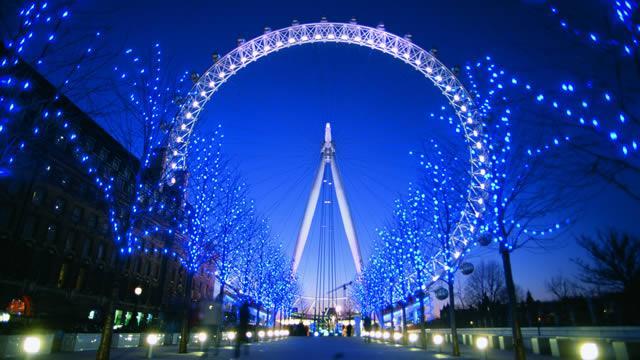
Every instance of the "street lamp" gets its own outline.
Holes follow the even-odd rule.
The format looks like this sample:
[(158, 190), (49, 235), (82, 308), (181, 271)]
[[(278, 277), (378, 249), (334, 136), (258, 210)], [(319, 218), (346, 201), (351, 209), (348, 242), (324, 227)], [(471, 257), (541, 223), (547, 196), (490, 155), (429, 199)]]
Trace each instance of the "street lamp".
[(476, 346), (480, 351), (484, 353), (484, 358), (485, 360), (487, 359), (487, 355), (488, 339), (485, 337), (479, 337), (476, 341)]
[(205, 332), (201, 332), (197, 334), (197, 339), (198, 339), (200, 343), (201, 351), (203, 351), (204, 347), (204, 343), (206, 342), (207, 338), (207, 333)]
[(159, 335), (157, 334), (151, 334), (147, 335), (146, 341), (149, 346), (148, 352), (147, 354), (147, 358), (151, 359), (153, 355), (153, 347), (158, 343), (159, 339)]
[(444, 340), (443, 336), (439, 334), (435, 334), (433, 337), (433, 343), (438, 346), (438, 352), (442, 352), (441, 350), (441, 346)]
[(138, 310), (140, 295), (142, 294), (143, 290), (140, 286), (138, 286), (134, 288), (134, 293), (136, 296), (135, 304), (134, 309), (134, 318), (137, 328), (139, 325), (138, 314)]

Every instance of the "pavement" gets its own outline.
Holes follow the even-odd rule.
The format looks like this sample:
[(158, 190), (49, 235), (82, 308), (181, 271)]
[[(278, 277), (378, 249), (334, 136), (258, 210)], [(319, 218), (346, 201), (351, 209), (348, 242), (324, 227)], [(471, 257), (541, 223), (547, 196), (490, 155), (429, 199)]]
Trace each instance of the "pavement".
[[(387, 360), (434, 359), (475, 359), (508, 360), (513, 359), (513, 352), (490, 349), (485, 355), (468, 346), (461, 346), (462, 356), (458, 358), (450, 356), (450, 345), (444, 343), (440, 352), (432, 346), (427, 351), (412, 347), (377, 343), (367, 343), (361, 338), (327, 337), (291, 337), (281, 340), (249, 344), (243, 353), (240, 359), (300, 359), (304, 360), (345, 359), (383, 359)], [(177, 346), (159, 346), (153, 350), (153, 359), (216, 359), (225, 360), (233, 358), (233, 346), (223, 346), (216, 356), (214, 348), (203, 351), (195, 351), (184, 354), (177, 354)], [(116, 360), (145, 359), (147, 354), (147, 348), (129, 348), (127, 349), (112, 349), (111, 358)], [(95, 351), (69, 353), (58, 353), (32, 358), (35, 359), (71, 360), (80, 359), (95, 359)], [(551, 360), (551, 357), (528, 354), (528, 360)], [(193, 350), (199, 350), (196, 346)]]

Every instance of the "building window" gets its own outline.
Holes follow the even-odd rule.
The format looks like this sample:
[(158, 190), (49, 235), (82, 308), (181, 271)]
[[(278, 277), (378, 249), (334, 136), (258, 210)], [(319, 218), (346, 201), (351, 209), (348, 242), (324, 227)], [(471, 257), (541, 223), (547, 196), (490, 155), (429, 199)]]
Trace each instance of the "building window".
[(36, 190), (34, 190), (32, 194), (32, 204), (38, 206), (42, 205), (42, 202), (43, 204), (45, 198), (45, 194), (44, 190), (40, 189)]
[(87, 221), (87, 225), (89, 229), (93, 229), (96, 227), (97, 223), (97, 215), (93, 214), (90, 214), (88, 217)]
[(94, 150), (95, 144), (95, 139), (91, 137), (87, 137), (86, 140), (86, 151), (90, 152)]
[(106, 161), (109, 155), (109, 150), (103, 147), (100, 151), (99, 153), (99, 157), (102, 161)]
[(83, 243), (82, 246), (82, 256), (84, 257), (88, 257), (91, 244), (91, 243), (90, 239), (85, 238)]
[(56, 215), (60, 215), (64, 212), (65, 206), (65, 200), (61, 198), (57, 198), (54, 203), (53, 207), (53, 211)]
[(105, 220), (104, 219), (101, 223), (101, 227), (100, 230), (103, 235), (106, 235), (108, 233), (109, 229), (109, 223)]
[(75, 243), (75, 234), (73, 231), (69, 231), (67, 235), (64, 246), (64, 250), (67, 251), (73, 251)]
[(36, 221), (35, 222), (35, 217), (31, 216), (29, 216), (25, 221), (22, 233), (22, 237), (26, 239), (33, 239), (34, 237)]
[(65, 175), (62, 175), (60, 179), (60, 184), (62, 188), (67, 189), (70, 187), (71, 182), (69, 177)]
[(75, 206), (72, 212), (71, 218), (72, 222), (76, 224), (79, 223), (82, 217), (82, 208), (78, 206)]
[(116, 157), (115, 157), (112, 162), (112, 167), (114, 171), (118, 171), (118, 170), (120, 166), (121, 162), (120, 158)]
[(53, 243), (56, 241), (57, 229), (57, 228), (55, 224), (49, 224), (47, 228), (47, 232), (46, 237), (47, 242)]
[(102, 261), (104, 256), (104, 245), (101, 241), (98, 245), (96, 255), (96, 257), (98, 261)]

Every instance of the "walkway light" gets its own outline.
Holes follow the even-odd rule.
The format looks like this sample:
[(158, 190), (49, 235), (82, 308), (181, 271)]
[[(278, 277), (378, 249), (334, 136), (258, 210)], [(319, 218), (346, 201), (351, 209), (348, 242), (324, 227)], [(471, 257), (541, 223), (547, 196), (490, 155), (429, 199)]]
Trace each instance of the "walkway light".
[(147, 344), (151, 345), (152, 346), (157, 344), (159, 340), (159, 336), (156, 334), (148, 334), (146, 340)]
[(38, 337), (32, 336), (27, 336), (24, 340), (23, 345), (23, 349), (25, 353), (30, 354), (35, 354), (39, 352), (41, 347), (41, 341)]
[(265, 332), (262, 330), (261, 329), (258, 333), (258, 337), (261, 339), (265, 337)]
[(412, 333), (410, 335), (409, 333), (408, 339), (410, 343), (415, 343), (418, 339), (418, 334)]
[(197, 334), (197, 339), (202, 343), (204, 343), (206, 341), (207, 337), (207, 333), (205, 332), (201, 332)]
[(236, 337), (236, 333), (231, 331), (226, 334), (228, 340), (233, 341)]
[(380, 339), (378, 338), (382, 338), (382, 333), (381, 331), (377, 331), (375, 334), (375, 338)]
[(159, 335), (157, 334), (148, 334), (146, 340), (146, 341), (149, 346), (147, 354), (147, 358), (151, 359), (153, 356), (153, 347), (158, 343), (159, 339)]
[(390, 333), (388, 332), (384, 332), (383, 334), (383, 338), (384, 340), (388, 340), (390, 337)]
[(272, 330), (268, 330), (267, 332), (267, 336), (269, 337), (273, 337), (274, 336), (274, 332)]
[(363, 337), (365, 337), (369, 336), (369, 332), (365, 331), (363, 331), (362, 334)]
[(488, 347), (488, 339), (484, 337), (481, 337), (476, 340), (476, 346), (478, 349), (483, 351), (484, 350)]
[(443, 336), (439, 334), (435, 334), (433, 337), (433, 343), (438, 346), (438, 352), (442, 352), (442, 350), (441, 348), (444, 341), (444, 340)]
[(140, 296), (141, 295), (143, 290), (141, 290), (143, 289), (139, 286), (134, 289), (134, 293), (136, 296)]
[(402, 334), (398, 332), (397, 332), (393, 334), (393, 337), (395, 341), (399, 341), (402, 337)]
[(595, 343), (589, 342), (590, 343), (585, 343), (581, 345), (579, 350), (580, 356), (582, 360), (593, 360), (597, 359), (599, 355), (599, 351), (598, 347)]
[(287, 337), (290, 336), (290, 331), (288, 330), (283, 330), (283, 335)]
[(250, 331), (246, 332), (246, 337), (249, 339), (251, 339), (253, 335), (254, 334)]
[(313, 333), (314, 337), (318, 337), (319, 336), (319, 332), (317, 331), (316, 331)]
[(488, 339), (485, 337), (479, 337), (476, 341), (476, 347), (484, 354), (484, 358), (485, 360), (487, 359), (487, 355)]

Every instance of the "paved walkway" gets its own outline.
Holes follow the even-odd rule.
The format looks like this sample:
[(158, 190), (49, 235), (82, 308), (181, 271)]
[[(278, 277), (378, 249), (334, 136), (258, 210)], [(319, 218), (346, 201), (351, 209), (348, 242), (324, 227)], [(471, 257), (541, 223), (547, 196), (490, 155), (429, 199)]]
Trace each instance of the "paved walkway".
[[(259, 360), (264, 359), (320, 360), (341, 359), (383, 359), (387, 360), (436, 359), (485, 359), (484, 355), (469, 347), (462, 346), (462, 356), (458, 358), (451, 357), (446, 351), (450, 351), (450, 347), (442, 345), (443, 353), (439, 353), (432, 348), (426, 352), (415, 348), (376, 343), (366, 343), (360, 338), (327, 337), (313, 338), (292, 337), (287, 339), (270, 342), (256, 343), (248, 345), (249, 355), (243, 354), (242, 358)], [(177, 346), (163, 346), (155, 349), (153, 359), (217, 359), (226, 360), (232, 358), (233, 352), (231, 345), (221, 349), (216, 357), (212, 348), (207, 353), (198, 351), (185, 354), (177, 354)], [(128, 349), (113, 349), (111, 358), (117, 360), (142, 359), (146, 358), (146, 348), (130, 348)], [(90, 359), (95, 358), (95, 351), (74, 353), (58, 353), (35, 358), (61, 360)], [(513, 358), (513, 352), (489, 350), (486, 358), (493, 360), (509, 360)], [(551, 357), (536, 356), (530, 355), (527, 359), (536, 360), (549, 360)]]

